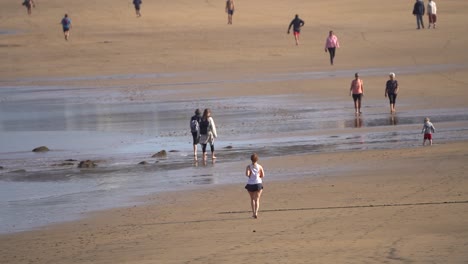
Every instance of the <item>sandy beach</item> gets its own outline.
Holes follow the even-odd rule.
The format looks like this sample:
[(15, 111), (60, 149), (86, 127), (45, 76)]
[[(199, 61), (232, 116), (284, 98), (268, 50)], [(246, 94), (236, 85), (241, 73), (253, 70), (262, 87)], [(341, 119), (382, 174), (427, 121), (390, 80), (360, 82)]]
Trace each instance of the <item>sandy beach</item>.
[[(131, 1), (102, 1), (38, 0), (29, 17), (19, 0), (2, 3), (0, 10), (0, 154), (3, 171), (16, 170), (29, 162), (49, 167), (65, 154), (98, 159), (113, 154), (112, 161), (132, 153), (124, 162), (134, 162), (155, 151), (149, 144), (176, 149), (177, 162), (183, 163), (191, 149), (186, 119), (196, 107), (211, 107), (220, 126), (217, 164), (179, 171), (188, 178), (226, 170), (226, 175), (241, 180), (218, 180), (188, 191), (165, 191), (139, 197), (138, 205), (83, 214), (81, 220), (54, 224), (34, 230), (0, 235), (0, 263), (237, 263), (251, 261), (258, 263), (468, 263), (468, 183), (466, 163), (468, 155), (466, 77), (468, 73), (467, 26), (468, 2), (453, 0), (437, 1), (439, 11), (437, 29), (416, 30), (416, 20), (411, 14), (413, 2), (400, 0), (387, 4), (375, 0), (259, 1), (237, 1), (232, 25), (228, 25), (223, 1), (143, 1), (141, 18), (137, 18)], [(250, 218), (248, 195), (244, 189), (243, 170), (252, 151), (261, 152), (260, 162), (267, 170), (259, 220)], [(365, 83), (364, 114), (355, 118), (348, 91), (355, 72), (359, 72)], [(395, 72), (400, 85), (396, 116), (389, 115), (383, 88), (390, 72)], [(424, 116), (432, 116), (437, 129), (434, 146), (422, 147), (421, 127)], [(333, 30), (341, 41), (332, 67), (323, 46), (329, 30)], [(293, 36), (286, 34), (288, 24), (296, 13), (305, 21), (299, 46), (295, 46)], [(40, 143), (52, 144), (54, 139), (59, 150), (42, 159), (27, 153)], [(73, 24), (69, 41), (65, 41), (59, 21), (67, 12)], [(4, 172), (0, 172), (0, 184), (20, 186), (23, 182)], [(7, 197), (1, 196), (2, 209), (12, 207)], [(243, 132), (260, 120), (262, 125), (250, 132)], [(46, 186), (51, 174), (46, 170), (42, 175)], [(95, 134), (94, 143), (85, 143), (89, 134)], [(130, 172), (137, 182), (139, 169)], [(169, 141), (184, 138), (183, 144)], [(235, 145), (231, 152), (223, 147)], [(154, 123), (167, 126), (161, 130)], [(244, 135), (248, 143), (240, 144)]]

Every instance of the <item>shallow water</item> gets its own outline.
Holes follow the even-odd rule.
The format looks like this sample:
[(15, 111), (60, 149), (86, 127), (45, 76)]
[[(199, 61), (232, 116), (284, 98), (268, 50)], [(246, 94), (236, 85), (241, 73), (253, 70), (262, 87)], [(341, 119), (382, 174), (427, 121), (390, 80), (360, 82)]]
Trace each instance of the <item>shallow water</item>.
[[(148, 102), (123, 100), (126, 95), (117, 86), (86, 93), (88, 88), (58, 85), (52, 83), (67, 81), (62, 78), (49, 78), (44, 85), (32, 86), (24, 85), (28, 80), (14, 80), (0, 87), (0, 166), (5, 167), (0, 172), (0, 233), (20, 231), (51, 223), (75, 219), (90, 211), (134, 204), (136, 197), (162, 191), (190, 189), (216, 184), (243, 183), (242, 167), (250, 153), (257, 152), (263, 158), (278, 156), (340, 151), (397, 148), (420, 145), (422, 121), (428, 111), (399, 112), (394, 116), (382, 111), (382, 101), (366, 100), (362, 115), (356, 117), (352, 112), (350, 99), (326, 101), (305, 99), (299, 95), (289, 95), (214, 99), (193, 101), (181, 100)], [(212, 105), (220, 138), (216, 143), (218, 158), (215, 164), (192, 161), (191, 140), (188, 121), (194, 109), (200, 105)], [(468, 139), (468, 108), (449, 108), (431, 112), (430, 116), (436, 127), (436, 143)], [(320, 78), (350, 73), (345, 71), (301, 74), (273, 74), (258, 78), (241, 78), (237, 80), (212, 80), (196, 81), (197, 85), (214, 82), (224, 83), (290, 80), (294, 78)], [(269, 179), (276, 180), (303, 176), (305, 168), (298, 168), (289, 172), (268, 170)], [(77, 162), (86, 159), (99, 160), (98, 168), (89, 170), (76, 169)], [(116, 75), (109, 79), (123, 78), (173, 78), (178, 75)], [(401, 100), (398, 107), (424, 105), (424, 102)], [(307, 168), (307, 175), (318, 175), (331, 168)], [(32, 149), (41, 145), (47, 145), (52, 151), (45, 153), (32, 153)], [(163, 149), (169, 152), (166, 158), (150, 158), (153, 154)], [(166, 88), (153, 93), (171, 93), (172, 81)], [(386, 72), (390, 69), (376, 69), (368, 72)], [(72, 159), (72, 165), (63, 165), (66, 159)], [(108, 80), (104, 75), (91, 80)], [(136, 165), (141, 161), (148, 161), (148, 165)], [(440, 65), (425, 69), (440, 70)]]

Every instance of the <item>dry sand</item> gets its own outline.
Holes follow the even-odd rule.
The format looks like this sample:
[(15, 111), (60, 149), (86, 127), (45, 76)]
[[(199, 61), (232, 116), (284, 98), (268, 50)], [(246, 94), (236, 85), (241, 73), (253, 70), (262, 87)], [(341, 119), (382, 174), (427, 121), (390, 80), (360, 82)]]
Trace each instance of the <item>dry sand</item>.
[[(267, 183), (259, 220), (249, 219), (247, 195), (241, 186), (227, 186), (187, 193), (164, 194), (149, 198), (150, 205), (98, 213), (82, 221), (53, 226), (42, 230), (0, 236), (0, 263), (237, 263), (251, 261), (258, 263), (468, 263), (468, 185), (466, 169), (468, 142), (459, 142), (423, 148), (293, 156), (261, 160), (265, 168), (301, 166), (305, 167), (354, 165), (349, 171), (292, 181)], [(415, 30), (416, 22), (411, 13), (412, 1), (400, 0), (389, 2), (370, 0), (265, 1), (237, 1), (233, 25), (228, 27), (223, 1), (162, 1), (143, 1), (142, 18), (136, 18), (130, 1), (37, 0), (37, 6), (29, 17), (19, 1), (1, 3), (0, 18), (1, 30), (16, 30), (18, 34), (0, 36), (0, 78), (5, 82), (22, 78), (111, 75), (115, 74), (200, 72), (221, 78), (261, 74), (387, 68), (395, 72), (401, 84), (401, 98), (427, 99), (427, 109), (466, 107), (468, 103), (466, 93), (468, 26), (467, 20), (468, 2), (456, 0), (438, 1), (439, 13), (438, 30)], [(298, 93), (308, 97), (332, 98), (346, 96), (352, 75), (346, 78), (232, 85), (185, 94), (186, 98)], [(336, 31), (341, 43), (334, 66), (328, 65), (328, 56), (322, 49), (329, 29)], [(364, 77), (367, 98), (383, 98), (383, 86), (388, 76)], [(292, 35), (286, 35), (287, 25), (297, 12), (305, 21), (300, 47), (295, 47)], [(420, 67), (426, 65), (462, 65), (458, 69), (412, 74), (399, 74), (399, 67)], [(64, 13), (69, 13), (73, 23), (70, 41), (64, 41), (59, 22)], [(198, 77), (182, 77), (186, 80)]]

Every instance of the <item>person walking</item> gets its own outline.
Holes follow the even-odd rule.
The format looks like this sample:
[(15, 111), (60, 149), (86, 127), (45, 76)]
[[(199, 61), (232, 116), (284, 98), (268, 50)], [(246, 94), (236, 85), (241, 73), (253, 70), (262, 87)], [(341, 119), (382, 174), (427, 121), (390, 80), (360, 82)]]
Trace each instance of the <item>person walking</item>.
[(202, 146), (203, 160), (206, 160), (206, 150), (207, 144), (210, 144), (211, 152), (213, 161), (215, 159), (216, 159), (215, 153), (214, 142), (215, 138), (217, 138), (217, 134), (216, 127), (214, 120), (211, 116), (211, 110), (207, 108), (207, 109), (204, 110), (200, 123), (200, 143)]
[(339, 43), (338, 39), (336, 35), (334, 35), (333, 31), (329, 31), (329, 35), (326, 40), (325, 45), (325, 52), (328, 52), (330, 56), (330, 64), (332, 65), (334, 64), (334, 60), (336, 48), (339, 48)]
[(296, 14), (294, 19), (290, 22), (288, 29), (287, 34), (290, 34), (290, 30), (292, 26), (293, 28), (293, 29), (295, 40), (296, 45), (299, 45), (299, 38), (301, 29), (304, 25), (305, 24), (303, 20), (299, 18), (299, 16), (300, 15)]
[(352, 96), (354, 102), (355, 114), (357, 115), (361, 113), (361, 104), (362, 98), (364, 95), (364, 90), (363, 83), (362, 79), (359, 78), (359, 74), (355, 72), (355, 78), (356, 79), (352, 80), (350, 88), (349, 95)]
[(432, 133), (436, 132), (435, 131), (435, 128), (433, 124), (431, 123), (429, 118), (427, 116), (424, 120), (424, 124), (421, 133), (424, 134), (423, 141), (423, 145), (424, 147), (427, 139), (429, 141), (431, 146), (432, 146)]
[(70, 34), (70, 30), (72, 26), (71, 21), (71, 20), (68, 16), (68, 14), (65, 14), (60, 23), (61, 23), (63, 30), (65, 40), (69, 41), (68, 40)]
[(258, 162), (258, 156), (255, 152), (251, 156), (251, 163), (246, 168), (245, 174), (248, 179), (247, 183), (245, 186), (245, 188), (249, 193), (252, 212), (252, 217), (256, 219), (258, 218), (258, 212), (260, 205), (260, 198), (263, 190), (263, 186), (264, 170), (262, 166)]
[(197, 145), (199, 144), (200, 140), (200, 128), (201, 116), (201, 111), (198, 109), (195, 110), (195, 115), (192, 116), (190, 122), (190, 127), (193, 140), (193, 149), (194, 159), (197, 160)]
[(232, 19), (234, 12), (235, 8), (234, 4), (234, 0), (227, 0), (226, 3), (225, 10), (228, 15), (228, 24), (232, 24)]
[(133, 0), (133, 4), (135, 9), (136, 15), (137, 17), (141, 17), (141, 12), (140, 12), (142, 1), (143, 0)]
[(427, 12), (429, 20), (429, 24), (428, 29), (430, 29), (432, 24), (434, 30), (436, 28), (437, 16), (437, 7), (435, 1), (431, 0), (429, 0), (427, 7)]
[(389, 74), (390, 79), (386, 82), (385, 95), (386, 98), (388, 95), (390, 106), (390, 113), (396, 113), (395, 106), (397, 95), (399, 88), (398, 82), (395, 78), (395, 72), (394, 74), (393, 72)]
[(416, 17), (417, 24), (417, 28), (418, 30), (422, 28), (421, 27), (424, 29), (423, 17), (425, 13), (425, 9), (424, 2), (423, 0), (416, 0), (416, 1), (413, 8), (413, 15), (417, 16)]
[(33, 6), (35, 9), (35, 2), (32, 0), (24, 0), (22, 4), (24, 6), (28, 9), (27, 10), (28, 15), (31, 15), (32, 14), (32, 10)]

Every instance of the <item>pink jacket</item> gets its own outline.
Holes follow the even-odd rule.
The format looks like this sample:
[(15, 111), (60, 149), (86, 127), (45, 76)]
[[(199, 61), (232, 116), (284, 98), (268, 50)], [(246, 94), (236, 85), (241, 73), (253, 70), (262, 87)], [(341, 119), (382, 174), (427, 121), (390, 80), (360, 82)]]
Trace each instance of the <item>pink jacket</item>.
[(325, 45), (325, 48), (339, 48), (339, 45), (338, 38), (334, 35), (327, 37)]

